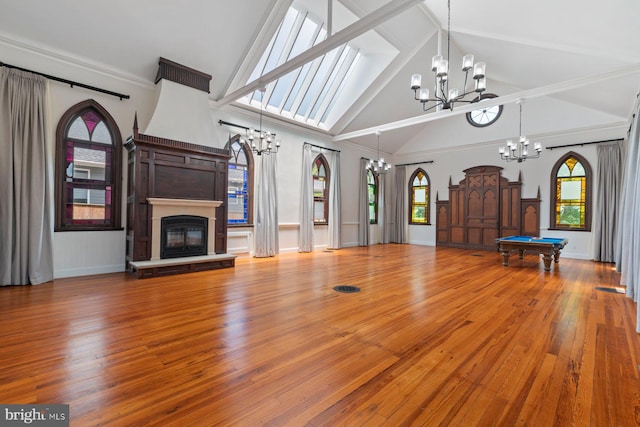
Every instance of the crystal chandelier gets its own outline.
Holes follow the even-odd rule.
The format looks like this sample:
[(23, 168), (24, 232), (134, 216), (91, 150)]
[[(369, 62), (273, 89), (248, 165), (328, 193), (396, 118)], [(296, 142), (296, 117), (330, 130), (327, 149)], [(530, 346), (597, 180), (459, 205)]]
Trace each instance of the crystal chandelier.
[[(422, 88), (422, 76), (418, 74), (411, 75), (411, 88), (414, 92), (414, 99), (422, 103), (423, 111), (428, 111), (436, 107), (453, 110), (454, 103), (459, 102), (463, 102), (467, 103), (474, 102), (480, 99), (480, 94), (486, 90), (485, 63), (481, 62), (474, 63), (474, 55), (468, 54), (463, 57), (462, 64), (462, 70), (465, 74), (465, 78), (462, 93), (456, 88), (449, 88), (449, 82), (448, 78), (449, 74), (451, 11), (450, 0), (448, 0), (447, 56), (447, 60), (440, 55), (435, 55), (432, 59), (432, 69), (435, 79), (433, 99), (431, 98), (429, 88)], [(475, 82), (475, 88), (472, 90), (467, 90), (467, 83), (470, 70), (472, 70), (472, 77)], [(476, 98), (468, 100), (462, 98), (472, 93), (479, 93)], [(435, 100), (436, 104), (427, 108), (427, 102)]]
[(273, 140), (277, 134), (262, 129), (263, 109), (263, 99), (265, 90), (264, 86), (258, 90), (261, 92), (260, 103), (260, 119), (259, 128), (257, 131), (253, 128), (249, 128), (247, 137), (251, 150), (259, 156), (265, 154), (277, 153), (280, 146), (280, 140), (275, 140), (275, 148)]
[(516, 160), (519, 164), (528, 158), (539, 158), (542, 150), (541, 143), (534, 143), (534, 148), (535, 154), (531, 155), (529, 153), (529, 148), (530, 142), (528, 138), (522, 135), (522, 108), (523, 100), (519, 99), (515, 102), (519, 105), (520, 114), (519, 127), (519, 138), (515, 141), (510, 139), (506, 141), (506, 146), (502, 146), (499, 148), (499, 152), (501, 159), (507, 161), (507, 162)]
[(377, 154), (378, 160), (370, 159), (368, 167), (371, 169), (374, 175), (378, 175), (385, 174), (389, 172), (391, 168), (391, 164), (385, 162), (384, 158), (380, 157), (380, 138), (381, 132), (376, 130), (377, 142)]

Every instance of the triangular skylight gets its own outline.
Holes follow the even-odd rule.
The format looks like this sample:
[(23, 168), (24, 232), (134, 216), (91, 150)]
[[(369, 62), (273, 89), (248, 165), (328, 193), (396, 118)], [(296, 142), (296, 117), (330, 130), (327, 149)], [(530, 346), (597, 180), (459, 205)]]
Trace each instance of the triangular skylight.
[[(299, 122), (323, 129), (330, 129), (336, 121), (379, 74), (397, 52), (377, 34), (371, 31), (360, 38), (367, 38), (367, 43), (358, 43), (358, 38), (342, 45), (268, 84), (264, 93), (264, 108), (268, 111)], [(252, 82), (327, 38), (327, 32), (324, 22), (298, 3), (290, 7), (246, 83)], [(259, 108), (262, 93), (257, 90), (237, 101)], [(370, 48), (365, 53), (358, 45), (383, 47), (375, 52)], [(350, 21), (354, 22), (358, 19), (351, 14)], [(343, 7), (340, 13), (349, 14)], [(373, 37), (375, 42), (371, 43)]]

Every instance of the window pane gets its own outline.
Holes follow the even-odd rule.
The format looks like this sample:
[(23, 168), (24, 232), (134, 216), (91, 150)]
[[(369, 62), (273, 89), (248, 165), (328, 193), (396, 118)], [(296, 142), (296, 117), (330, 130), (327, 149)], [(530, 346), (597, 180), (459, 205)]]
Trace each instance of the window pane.
[(425, 203), (426, 201), (426, 189), (424, 188), (418, 188), (414, 190), (414, 202), (417, 203)]
[(325, 209), (325, 205), (324, 201), (314, 201), (314, 221), (317, 222), (326, 222), (326, 219), (324, 215)]
[(369, 207), (369, 215), (371, 223), (376, 221), (376, 217), (375, 212), (376, 214), (375, 207), (373, 204), (370, 204)]
[(325, 191), (325, 183), (324, 179), (320, 178), (318, 179), (314, 179), (313, 184), (314, 188), (313, 189), (313, 193), (314, 197), (324, 197)]
[(559, 223), (563, 225), (578, 226), (582, 226), (582, 210), (581, 206), (561, 205), (560, 208), (560, 214)]
[(371, 185), (369, 185), (368, 188), (368, 199), (369, 203), (375, 203), (375, 186)]
[(102, 121), (98, 123), (93, 132), (91, 140), (93, 142), (102, 143), (110, 145), (112, 144), (111, 136), (109, 131), (105, 123)]
[(571, 181), (563, 180), (561, 183), (561, 187), (560, 200), (580, 200), (582, 193), (582, 181)]
[[(75, 146), (74, 145), (73, 154), (75, 168), (74, 166), (73, 178), (81, 178), (105, 181), (106, 152), (103, 150), (97, 150)], [(78, 176), (77, 174), (80, 169), (87, 171), (92, 171), (88, 176)]]
[(557, 177), (567, 177), (571, 176), (571, 173), (568, 166), (565, 164), (564, 164), (559, 168), (558, 172)]
[(67, 133), (68, 137), (86, 141), (90, 141), (89, 133), (86, 126), (85, 122), (83, 121), (81, 117), (77, 117), (72, 123)]
[(228, 191), (227, 195), (228, 211), (228, 224), (243, 224), (248, 223), (248, 166), (244, 165), (229, 163), (228, 170)]
[(412, 221), (415, 222), (426, 222), (426, 207), (424, 206), (415, 206), (413, 207), (412, 216)]

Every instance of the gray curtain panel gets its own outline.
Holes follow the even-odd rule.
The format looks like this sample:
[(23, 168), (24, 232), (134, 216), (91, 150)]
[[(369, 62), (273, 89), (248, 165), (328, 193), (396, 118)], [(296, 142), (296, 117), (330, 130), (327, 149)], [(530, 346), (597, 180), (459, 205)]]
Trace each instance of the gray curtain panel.
[(53, 279), (53, 256), (52, 252), (53, 232), (53, 212), (52, 183), (53, 166), (49, 139), (47, 135), (48, 124), (47, 109), (47, 79), (14, 69), (0, 68), (0, 174), (0, 285), (23, 285), (44, 283)]
[(278, 217), (277, 212), (277, 155), (260, 155), (261, 161), (259, 179), (257, 185), (257, 196), (255, 230), (256, 235), (254, 257), (269, 257), (274, 256), (279, 253)]
[(342, 224), (341, 209), (341, 184), (340, 161), (340, 152), (332, 152), (329, 156), (330, 177), (329, 192), (329, 205), (328, 228), (329, 235), (328, 238), (328, 247), (331, 249), (339, 249), (341, 246), (341, 228)]
[(370, 244), (369, 229), (370, 224), (368, 197), (367, 172), (368, 160), (364, 159), (360, 159), (360, 170), (359, 177), (360, 175), (359, 201), (358, 205), (359, 209), (358, 214), (358, 242), (359, 246), (367, 246)]
[(400, 166), (395, 168), (395, 173), (393, 201), (393, 213), (394, 221), (391, 241), (395, 243), (407, 243), (407, 235), (406, 231), (407, 225), (407, 193), (406, 170), (406, 166)]
[[(640, 183), (640, 126), (640, 102), (636, 101), (636, 105), (634, 109), (635, 114), (627, 141), (625, 154), (626, 160), (623, 175), (623, 183), (620, 201), (620, 213), (617, 231), (618, 249), (616, 253), (616, 267), (621, 273), (621, 284), (626, 285), (626, 295), (633, 299), (636, 303), (640, 302), (640, 246), (637, 242), (640, 238)], [(637, 314), (636, 331), (640, 333), (640, 304), (636, 304)]]
[(617, 213), (620, 191), (620, 181), (622, 166), (620, 144), (616, 143), (608, 144), (601, 144), (597, 147), (598, 157), (597, 175), (598, 191), (596, 198), (596, 205), (594, 235), (594, 260), (604, 262), (615, 262), (616, 232), (618, 217)]
[(310, 144), (303, 144), (302, 172), (301, 183), (300, 206), (300, 217), (299, 240), (298, 252), (312, 252), (314, 248), (314, 238), (313, 205), (314, 201), (313, 194), (313, 182), (312, 169), (313, 157)]

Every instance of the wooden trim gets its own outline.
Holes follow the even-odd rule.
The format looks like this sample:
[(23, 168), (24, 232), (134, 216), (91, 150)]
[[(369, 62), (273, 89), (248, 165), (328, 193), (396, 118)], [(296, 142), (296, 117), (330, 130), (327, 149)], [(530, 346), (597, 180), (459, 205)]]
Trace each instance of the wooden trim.
[[(54, 175), (55, 179), (54, 191), (55, 210), (54, 231), (109, 231), (122, 229), (121, 222), (122, 178), (122, 144), (121, 133), (116, 122), (106, 109), (93, 99), (89, 99), (76, 104), (68, 109), (59, 120), (56, 130), (55, 167)], [(109, 131), (112, 138), (111, 185), (112, 189), (111, 212), (111, 225), (84, 225), (66, 224), (64, 220), (66, 216), (66, 136), (73, 117), (88, 109), (92, 109), (101, 116)]]
[(168, 80), (190, 87), (209, 93), (209, 84), (213, 76), (160, 57), (158, 71), (154, 83), (158, 83), (162, 79)]
[[(549, 230), (576, 231), (591, 231), (592, 211), (592, 183), (593, 177), (591, 167), (588, 161), (582, 156), (574, 151), (570, 151), (558, 159), (551, 170), (550, 179), (550, 213)], [(557, 173), (561, 165), (570, 157), (575, 157), (584, 167), (586, 179), (585, 200), (585, 226), (580, 228), (572, 227), (566, 227), (556, 224), (555, 212), (557, 200), (557, 192), (556, 185)]]

